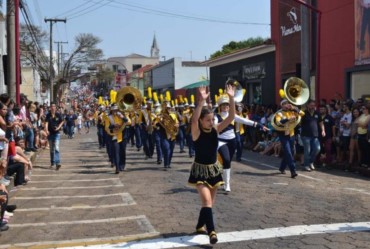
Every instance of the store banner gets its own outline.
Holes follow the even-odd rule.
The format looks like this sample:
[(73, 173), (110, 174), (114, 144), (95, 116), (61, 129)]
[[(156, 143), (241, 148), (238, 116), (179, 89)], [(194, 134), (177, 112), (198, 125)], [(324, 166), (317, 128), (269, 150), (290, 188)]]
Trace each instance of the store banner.
[(300, 51), (301, 41), (301, 10), (300, 5), (296, 1), (290, 0), (280, 0), (279, 3), (279, 17), (281, 53), (280, 60), (281, 70), (282, 74), (287, 73), (295, 72), (297, 63), (300, 63), (301, 59)]
[(355, 10), (354, 8), (355, 14), (355, 64), (357, 65), (370, 64), (370, 0), (355, 0)]

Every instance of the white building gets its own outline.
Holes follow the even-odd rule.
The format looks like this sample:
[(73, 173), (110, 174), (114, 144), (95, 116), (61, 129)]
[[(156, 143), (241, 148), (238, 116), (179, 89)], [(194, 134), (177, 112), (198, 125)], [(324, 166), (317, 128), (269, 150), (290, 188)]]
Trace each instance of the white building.
[(163, 92), (167, 90), (172, 90), (186, 89), (188, 86), (197, 82), (204, 81), (207, 77), (208, 67), (201, 65), (201, 62), (189, 61), (182, 61), (182, 58), (176, 57), (163, 62), (156, 66), (152, 70), (152, 84), (153, 90), (159, 90)]

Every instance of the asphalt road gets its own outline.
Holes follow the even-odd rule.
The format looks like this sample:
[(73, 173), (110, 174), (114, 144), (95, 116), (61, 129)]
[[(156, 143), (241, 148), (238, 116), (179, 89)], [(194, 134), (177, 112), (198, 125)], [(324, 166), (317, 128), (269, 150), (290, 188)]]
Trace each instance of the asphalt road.
[[(176, 146), (171, 170), (165, 172), (162, 165), (156, 165), (156, 158), (145, 160), (142, 150), (138, 152), (135, 147), (127, 146), (127, 171), (116, 175), (108, 162), (104, 149), (98, 149), (95, 127), (88, 134), (78, 135), (73, 139), (63, 138), (61, 142), (62, 168), (58, 171), (49, 169), (49, 151), (43, 150), (37, 156), (31, 182), (11, 194), (10, 203), (19, 206), (10, 222), (10, 231), (0, 233), (0, 248), (47, 248), (88, 246), (95, 248), (209, 248), (207, 236), (194, 236), (194, 230), (200, 207), (200, 200), (194, 188), (186, 185), (192, 160)], [(295, 180), (286, 175), (278, 174), (277, 167), (281, 159), (244, 151), (242, 163), (233, 162), (231, 184), (232, 191), (228, 194), (219, 191), (214, 209), (214, 216), (220, 242), (212, 248), (370, 248), (370, 188), (369, 179), (356, 174), (335, 170), (318, 170), (311, 172), (298, 171), (299, 175)]]

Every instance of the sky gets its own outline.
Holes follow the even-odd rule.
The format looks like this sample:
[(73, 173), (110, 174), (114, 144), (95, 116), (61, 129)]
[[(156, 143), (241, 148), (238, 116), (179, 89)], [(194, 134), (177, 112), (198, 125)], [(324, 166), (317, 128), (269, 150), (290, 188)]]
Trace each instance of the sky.
[[(155, 34), (160, 51), (161, 60), (180, 57), (184, 60), (202, 61), (231, 41), (239, 41), (258, 36), (265, 38), (270, 38), (270, 0), (125, 0), (23, 0), (28, 5), (33, 23), (49, 33), (49, 23), (44, 23), (44, 18), (67, 18), (67, 23), (57, 22), (53, 27), (53, 41), (69, 41), (63, 46), (65, 52), (72, 51), (75, 45), (74, 37), (81, 33), (91, 33), (101, 38), (102, 42), (97, 46), (103, 50), (104, 58), (119, 56), (124, 56), (135, 53), (150, 57), (150, 48)], [(49, 45), (45, 44), (47, 50)]]

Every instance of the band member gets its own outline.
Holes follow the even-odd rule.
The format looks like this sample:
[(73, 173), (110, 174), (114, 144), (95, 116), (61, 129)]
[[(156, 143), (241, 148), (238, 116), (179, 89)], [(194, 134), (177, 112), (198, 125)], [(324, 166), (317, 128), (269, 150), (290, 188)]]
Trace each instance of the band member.
[[(243, 147), (243, 142), (245, 138), (244, 133), (245, 133), (244, 126), (243, 124), (236, 122), (235, 126), (236, 144), (236, 160), (241, 163), (241, 159)], [(236, 106), (236, 115), (240, 116), (242, 118), (246, 118), (243, 113), (243, 104), (239, 103), (237, 103)]]
[(152, 135), (153, 131), (153, 126), (152, 121), (153, 123), (154, 114), (152, 110), (152, 102), (149, 98), (146, 103), (146, 108), (145, 108), (140, 111), (139, 120), (141, 128), (141, 136), (144, 151), (145, 155), (145, 159), (152, 158), (154, 153), (154, 140)]
[(184, 105), (185, 111), (184, 109), (185, 114), (184, 114), (186, 126), (185, 135), (186, 141), (189, 151), (189, 157), (192, 158), (195, 154), (194, 144), (192, 139), (191, 130), (191, 121), (195, 106), (194, 103), (193, 103), (189, 105), (186, 100)]
[(96, 120), (97, 126), (97, 133), (99, 145), (99, 148), (101, 148), (105, 147), (105, 143), (104, 128), (104, 124), (105, 108), (104, 106), (100, 106), (98, 110), (99, 110), (98, 114), (97, 115), (97, 122)]
[(158, 115), (159, 115), (161, 110), (160, 103), (159, 104), (158, 100), (154, 99), (155, 103), (154, 105), (156, 118), (155, 117), (155, 121), (153, 123), (153, 127), (154, 127), (153, 131), (153, 135), (155, 143), (156, 152), (157, 156), (157, 164), (159, 165), (161, 164), (163, 159), (163, 155), (161, 145), (161, 138), (159, 130), (161, 128), (157, 125), (159, 124), (159, 119)]
[(176, 112), (177, 118), (179, 122), (179, 129), (177, 137), (177, 140), (179, 144), (180, 149), (180, 153), (185, 153), (184, 146), (185, 148), (185, 141), (186, 123), (184, 110), (184, 106), (183, 103), (179, 102), (181, 103), (179, 104)]
[(111, 145), (112, 153), (112, 160), (116, 168), (115, 174), (118, 174), (125, 169), (126, 157), (126, 148), (127, 140), (123, 139), (124, 135), (125, 126), (131, 123), (129, 119), (128, 115), (124, 115), (118, 112), (118, 106), (114, 104), (111, 108), (111, 113), (106, 120), (105, 125), (105, 129), (108, 134), (112, 137)]
[(225, 129), (233, 120), (235, 116), (234, 94), (234, 90), (232, 86), (227, 86), (227, 93), (230, 99), (229, 101), (232, 107), (230, 109), (230, 114), (218, 124), (214, 124), (214, 115), (211, 109), (202, 107), (209, 95), (206, 91), (206, 87), (201, 87), (198, 89), (200, 98), (197, 106), (193, 114), (191, 126), (191, 130), (195, 148), (195, 159), (193, 165), (192, 165), (188, 183), (196, 186), (202, 202), (202, 206), (196, 227), (196, 232), (200, 234), (208, 234), (209, 238), (211, 244), (215, 244), (218, 240), (214, 225), (212, 209), (215, 202), (215, 197), (217, 192), (217, 188), (224, 183), (222, 177), (222, 165), (217, 161), (218, 138), (218, 133)]
[[(230, 184), (231, 166), (231, 162), (235, 152), (236, 148), (236, 143), (235, 124), (238, 123), (243, 124), (254, 127), (263, 129), (265, 131), (269, 129), (264, 126), (251, 120), (235, 115), (234, 120), (224, 129), (219, 133), (219, 147), (218, 151), (222, 159), (224, 179), (225, 182), (224, 189), (227, 193), (231, 191)], [(215, 123), (218, 123), (227, 118), (229, 114), (230, 106), (229, 99), (228, 95), (222, 94), (218, 99), (219, 113), (214, 117), (216, 118)]]
[(275, 120), (276, 124), (280, 126), (285, 127), (285, 131), (278, 131), (283, 151), (283, 158), (280, 165), (279, 170), (281, 174), (285, 174), (285, 170), (288, 165), (291, 173), (291, 178), (295, 178), (299, 175), (296, 172), (296, 168), (293, 155), (294, 151), (294, 130), (298, 117), (299, 116), (303, 116), (304, 112), (300, 111), (297, 107), (295, 107), (291, 104), (285, 98), (281, 102), (282, 109), (278, 111), (275, 115)]
[(141, 146), (142, 148), (141, 132), (139, 118), (139, 113), (137, 111), (133, 111), (134, 114), (132, 118), (132, 123), (134, 126), (135, 146), (136, 144), (137, 151), (140, 151)]
[(164, 170), (171, 168), (171, 162), (175, 145), (175, 142), (178, 130), (179, 124), (175, 113), (171, 112), (171, 106), (169, 102), (164, 102), (162, 109), (162, 113), (160, 115), (160, 120), (157, 125), (161, 143), (161, 148), (163, 156), (164, 164)]

